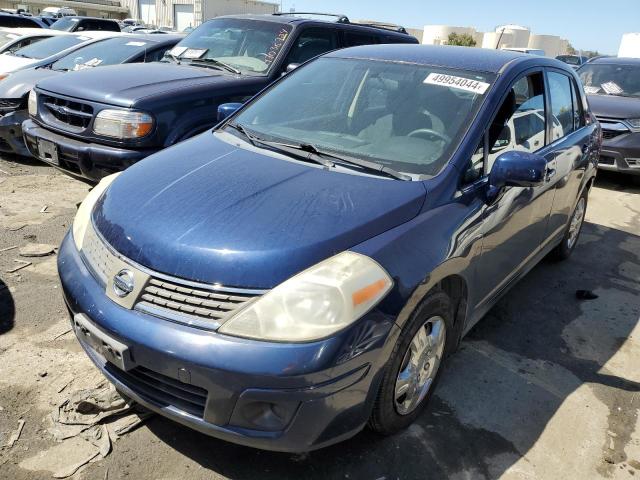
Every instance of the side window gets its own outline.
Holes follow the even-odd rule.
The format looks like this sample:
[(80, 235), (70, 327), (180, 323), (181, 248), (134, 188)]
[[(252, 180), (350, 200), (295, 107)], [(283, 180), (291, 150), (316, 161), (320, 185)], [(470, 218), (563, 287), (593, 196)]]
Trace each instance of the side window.
[(524, 77), (515, 82), (499, 109), (490, 126), (488, 143), (489, 147), (487, 171), (490, 171), (494, 161), (503, 151), (514, 150), (534, 152), (546, 145), (546, 120), (544, 94), (544, 82), (542, 73), (535, 73)]
[(484, 164), (485, 152), (484, 145), (485, 135), (483, 135), (475, 151), (472, 155), (464, 175), (463, 184), (469, 184), (482, 177), (485, 172), (484, 169)]
[(378, 37), (374, 35), (351, 31), (347, 30), (345, 33), (345, 47), (349, 47), (374, 44), (378, 43)]
[(581, 102), (575, 82), (571, 80), (571, 85), (574, 115), (574, 130), (577, 130), (585, 125), (585, 120), (584, 116)]
[(574, 99), (571, 86), (571, 79), (566, 75), (555, 72), (548, 72), (548, 76), (552, 115), (552, 141), (563, 137), (569, 134), (575, 130), (575, 122)]
[(299, 64), (319, 55), (338, 48), (338, 39), (336, 30), (322, 28), (310, 28), (304, 30), (299, 36), (292, 47), (285, 63), (285, 67), (291, 63)]

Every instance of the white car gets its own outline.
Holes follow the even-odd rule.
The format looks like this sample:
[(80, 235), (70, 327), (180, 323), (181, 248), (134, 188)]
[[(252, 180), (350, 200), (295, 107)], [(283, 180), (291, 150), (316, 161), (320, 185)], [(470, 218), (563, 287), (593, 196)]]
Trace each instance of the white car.
[(81, 47), (96, 41), (125, 34), (120, 32), (98, 31), (89, 31), (80, 33), (59, 32), (63, 35), (58, 35), (27, 46), (12, 52), (7, 52), (0, 55), (0, 80), (6, 78), (10, 73), (23, 68), (39, 66), (37, 64), (45, 64), (69, 53)]
[(45, 7), (40, 13), (41, 16), (45, 16), (55, 18), (61, 18), (65, 16), (78, 16), (75, 10), (71, 8), (67, 7)]
[(0, 54), (9, 51), (14, 51), (44, 39), (66, 33), (55, 30), (44, 29), (40, 28), (0, 28)]

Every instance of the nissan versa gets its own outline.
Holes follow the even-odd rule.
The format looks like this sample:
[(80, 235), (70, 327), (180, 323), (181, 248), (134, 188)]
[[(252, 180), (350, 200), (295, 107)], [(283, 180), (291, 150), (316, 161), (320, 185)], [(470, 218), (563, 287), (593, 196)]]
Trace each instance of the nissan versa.
[(58, 268), (75, 332), (88, 355), (121, 393), (184, 425), (228, 441), (271, 450), (307, 451), (349, 438), (368, 424), (377, 432), (392, 433), (410, 424), (421, 412), (435, 388), (444, 359), (455, 350), (461, 338), (512, 285), (548, 253), (566, 259), (576, 246), (596, 168), (601, 136), (574, 70), (557, 60), (508, 52), (452, 47), (386, 45), (357, 47), (327, 54), (288, 74), (211, 130), (159, 153), (123, 172), (105, 178), (85, 199), (59, 252)]

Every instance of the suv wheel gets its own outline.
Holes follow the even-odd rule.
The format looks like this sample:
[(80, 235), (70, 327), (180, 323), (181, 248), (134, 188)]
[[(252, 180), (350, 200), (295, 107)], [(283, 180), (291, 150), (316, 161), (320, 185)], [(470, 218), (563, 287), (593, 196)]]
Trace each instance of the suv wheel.
[(451, 349), (450, 344), (454, 342), (452, 309), (449, 297), (443, 292), (438, 291), (428, 295), (423, 301), (403, 330), (388, 362), (368, 425), (375, 431), (384, 434), (392, 434), (410, 425), (417, 417), (428, 402), (434, 390), (440, 375), (444, 358)]

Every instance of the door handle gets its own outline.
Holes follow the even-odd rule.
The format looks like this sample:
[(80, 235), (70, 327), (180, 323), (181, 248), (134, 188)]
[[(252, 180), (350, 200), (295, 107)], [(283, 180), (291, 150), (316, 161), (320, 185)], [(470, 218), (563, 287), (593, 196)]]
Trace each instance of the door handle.
[(556, 174), (556, 169), (554, 168), (548, 168), (546, 174), (546, 181), (549, 182)]

